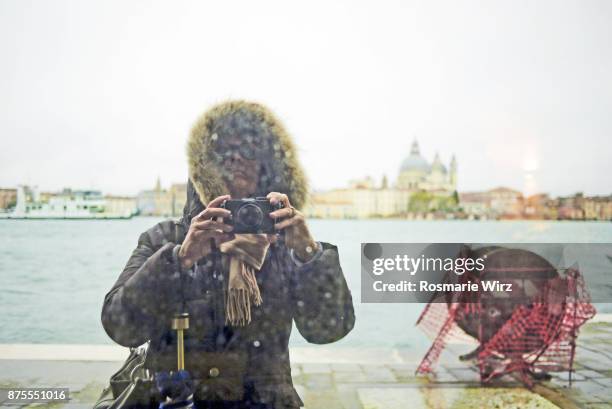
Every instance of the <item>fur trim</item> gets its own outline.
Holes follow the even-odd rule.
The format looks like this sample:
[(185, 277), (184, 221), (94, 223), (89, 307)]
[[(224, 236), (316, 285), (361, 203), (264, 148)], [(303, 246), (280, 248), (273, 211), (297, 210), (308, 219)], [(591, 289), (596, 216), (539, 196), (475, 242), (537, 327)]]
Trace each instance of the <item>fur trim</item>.
[(271, 182), (266, 185), (262, 194), (266, 194), (271, 191), (276, 191), (287, 194), (292, 205), (297, 208), (302, 208), (306, 202), (308, 189), (306, 177), (300, 164), (295, 146), (291, 138), (280, 121), (272, 112), (262, 105), (257, 103), (239, 100), (224, 102), (214, 106), (198, 119), (192, 129), (187, 145), (189, 176), (196, 190), (201, 201), (205, 204), (217, 196), (227, 194), (228, 190), (225, 186), (212, 153), (213, 136), (224, 121), (235, 119), (234, 123), (245, 125), (267, 138), (270, 146), (275, 148), (269, 154), (267, 161), (274, 161), (274, 169)]

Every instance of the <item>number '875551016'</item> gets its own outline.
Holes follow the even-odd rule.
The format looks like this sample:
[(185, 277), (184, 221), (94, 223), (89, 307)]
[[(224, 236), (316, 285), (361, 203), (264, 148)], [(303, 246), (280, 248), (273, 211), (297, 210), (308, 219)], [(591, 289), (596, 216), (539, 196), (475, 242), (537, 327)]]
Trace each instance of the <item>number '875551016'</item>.
[(50, 402), (69, 401), (69, 393), (68, 388), (2, 388), (0, 391), (0, 402), (4, 402), (5, 404), (12, 403)]

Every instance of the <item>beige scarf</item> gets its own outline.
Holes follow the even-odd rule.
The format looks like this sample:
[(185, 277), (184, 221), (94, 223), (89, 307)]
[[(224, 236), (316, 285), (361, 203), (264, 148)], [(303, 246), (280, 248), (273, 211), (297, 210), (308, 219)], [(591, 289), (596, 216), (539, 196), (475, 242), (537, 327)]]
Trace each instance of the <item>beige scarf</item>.
[(251, 301), (256, 306), (261, 305), (262, 299), (254, 272), (261, 270), (269, 245), (268, 237), (264, 234), (237, 234), (233, 240), (220, 244), (220, 251), (230, 257), (229, 272), (228, 295), (226, 301), (226, 323), (235, 326), (243, 326), (249, 324), (251, 320)]

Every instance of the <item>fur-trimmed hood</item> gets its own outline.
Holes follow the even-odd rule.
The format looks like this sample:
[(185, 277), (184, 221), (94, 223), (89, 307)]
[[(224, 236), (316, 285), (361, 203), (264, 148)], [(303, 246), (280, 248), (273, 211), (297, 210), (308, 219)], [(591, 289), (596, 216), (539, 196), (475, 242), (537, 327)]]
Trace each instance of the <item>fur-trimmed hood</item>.
[[(187, 145), (187, 152), (189, 171), (188, 197), (185, 211), (192, 214), (215, 197), (228, 193), (221, 175), (218, 162), (213, 155), (213, 146), (216, 139), (229, 135), (254, 135), (261, 143), (265, 155), (261, 162), (265, 169), (266, 178), (260, 183), (257, 195), (264, 196), (271, 191), (275, 191), (287, 194), (293, 206), (297, 208), (303, 207), (306, 201), (308, 188), (306, 178), (299, 161), (294, 143), (281, 122), (270, 110), (258, 103), (239, 100), (232, 100), (215, 105), (201, 116), (192, 128)], [(192, 202), (199, 198), (199, 206)]]

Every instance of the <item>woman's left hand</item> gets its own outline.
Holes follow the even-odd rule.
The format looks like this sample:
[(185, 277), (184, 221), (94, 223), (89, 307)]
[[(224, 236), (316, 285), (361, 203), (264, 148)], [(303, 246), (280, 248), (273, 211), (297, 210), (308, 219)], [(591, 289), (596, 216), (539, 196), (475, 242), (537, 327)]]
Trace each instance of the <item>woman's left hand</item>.
[(276, 192), (270, 192), (267, 196), (271, 204), (275, 205), (279, 203), (283, 203), (283, 208), (274, 211), (269, 214), (271, 218), (281, 219), (281, 221), (275, 224), (276, 230), (285, 230), (285, 243), (287, 247), (294, 250), (295, 254), (301, 261), (306, 262), (311, 258), (315, 251), (317, 245), (310, 233), (306, 223), (304, 215), (290, 204), (288, 195)]

